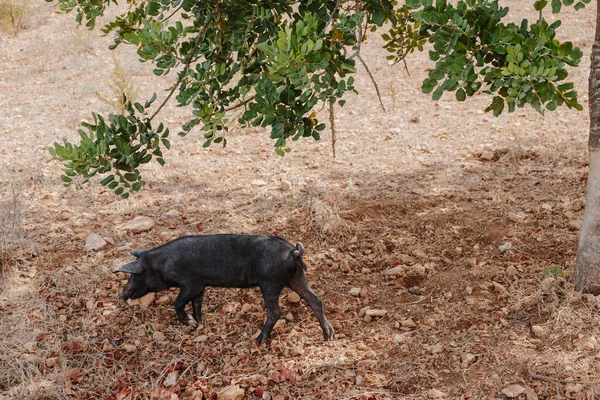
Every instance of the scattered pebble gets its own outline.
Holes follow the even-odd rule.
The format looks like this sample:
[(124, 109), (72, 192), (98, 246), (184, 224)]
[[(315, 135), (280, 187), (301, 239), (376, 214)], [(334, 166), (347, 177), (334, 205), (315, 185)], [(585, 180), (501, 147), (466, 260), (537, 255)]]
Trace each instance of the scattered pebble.
[(291, 184), (290, 182), (286, 180), (282, 180), (280, 184), (280, 190), (285, 192), (291, 189)]
[(361, 288), (351, 288), (349, 292), (352, 296), (356, 297), (360, 296), (361, 292)]
[(250, 183), (254, 186), (262, 187), (267, 185), (267, 182), (263, 180), (254, 180)]
[(519, 396), (525, 392), (525, 388), (517, 384), (513, 384), (501, 390), (502, 394), (503, 394), (507, 397), (511, 398), (515, 398)]
[(386, 275), (389, 275), (394, 276), (403, 275), (409, 267), (408, 267), (404, 265), (400, 265), (387, 270), (383, 273)]
[(101, 249), (107, 246), (108, 243), (100, 236), (98, 234), (92, 233), (87, 237), (85, 245), (85, 249), (89, 251), (96, 251)]
[(162, 342), (166, 340), (166, 336), (162, 332), (158, 331), (154, 331), (152, 336), (153, 340), (158, 342)]
[(293, 304), (299, 303), (300, 301), (300, 296), (295, 292), (291, 292), (287, 297), (287, 302)]
[(388, 311), (383, 309), (367, 309), (365, 312), (366, 317), (367, 316), (374, 317), (382, 317), (386, 315)]
[(240, 400), (244, 399), (245, 395), (245, 392), (243, 388), (236, 384), (227, 388), (221, 392), (217, 394), (217, 400)]
[(482, 160), (491, 161), (493, 160), (495, 155), (494, 151), (490, 150), (485, 150), (481, 153), (480, 157)]
[(176, 385), (178, 381), (179, 373), (178, 371), (171, 371), (167, 376), (164, 381), (164, 385), (167, 387), (170, 387)]
[(172, 209), (167, 212), (164, 214), (168, 217), (178, 217), (180, 216), (180, 212), (178, 210)]
[(531, 330), (534, 336), (537, 337), (544, 337), (547, 335), (547, 331), (544, 327), (537, 325), (533, 325), (531, 328)]
[(133, 233), (139, 233), (148, 231), (154, 226), (154, 222), (151, 218), (142, 216), (138, 216), (132, 220), (121, 225), (118, 229), (125, 231), (129, 231)]
[(428, 398), (433, 399), (441, 399), (445, 397), (446, 395), (445, 393), (440, 391), (436, 389), (430, 389), (427, 393)]

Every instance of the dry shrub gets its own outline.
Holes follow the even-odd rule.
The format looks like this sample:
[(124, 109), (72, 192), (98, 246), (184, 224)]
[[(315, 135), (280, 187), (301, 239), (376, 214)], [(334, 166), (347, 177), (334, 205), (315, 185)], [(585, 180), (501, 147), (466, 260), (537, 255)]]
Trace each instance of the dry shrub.
[(7, 32), (10, 31), (16, 36), (21, 30), (25, 29), (28, 19), (32, 12), (30, 0), (0, 0), (0, 30)]
[(347, 240), (352, 236), (347, 221), (340, 216), (340, 198), (336, 195), (335, 191), (322, 185), (310, 184), (305, 186), (299, 197), (294, 201), (294, 206), (303, 210), (307, 213), (308, 219), (307, 223), (318, 235), (321, 239), (331, 239), (334, 241), (343, 241)]
[(11, 186), (10, 191), (9, 198), (5, 200), (0, 200), (0, 293), (4, 286), (4, 282), (8, 267), (12, 262), (14, 256), (13, 252), (16, 245), (22, 238), (21, 219), (21, 205), (15, 188)]
[(113, 53), (113, 63), (114, 67), (110, 85), (109, 86), (111, 92), (106, 95), (97, 91), (95, 93), (96, 96), (115, 111), (125, 115), (126, 112), (123, 100), (123, 95), (132, 102), (136, 102), (139, 96), (139, 92), (134, 83), (132, 74), (124, 67)]

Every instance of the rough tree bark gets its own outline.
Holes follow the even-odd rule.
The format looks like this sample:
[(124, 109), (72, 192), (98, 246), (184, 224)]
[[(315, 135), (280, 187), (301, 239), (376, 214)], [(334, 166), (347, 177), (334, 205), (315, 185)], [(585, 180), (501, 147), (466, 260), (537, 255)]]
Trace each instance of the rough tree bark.
[(580, 235), (575, 272), (573, 281), (576, 289), (582, 291), (600, 295), (600, 0), (597, 0), (597, 14), (595, 39), (592, 49), (589, 85), (590, 128), (588, 145), (589, 149), (589, 168), (586, 203), (583, 220), (583, 225)]

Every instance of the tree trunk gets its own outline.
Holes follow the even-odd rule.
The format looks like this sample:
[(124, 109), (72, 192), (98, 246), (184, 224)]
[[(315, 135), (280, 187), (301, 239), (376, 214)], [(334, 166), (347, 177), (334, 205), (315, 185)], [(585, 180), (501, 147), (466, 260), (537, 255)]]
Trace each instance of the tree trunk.
[(596, 295), (600, 293), (600, 0), (597, 0), (597, 14), (595, 39), (592, 49), (589, 83), (590, 128), (588, 145), (589, 149), (589, 168), (586, 203), (583, 220), (583, 224), (579, 241), (574, 279), (574, 283), (576, 290), (592, 293)]

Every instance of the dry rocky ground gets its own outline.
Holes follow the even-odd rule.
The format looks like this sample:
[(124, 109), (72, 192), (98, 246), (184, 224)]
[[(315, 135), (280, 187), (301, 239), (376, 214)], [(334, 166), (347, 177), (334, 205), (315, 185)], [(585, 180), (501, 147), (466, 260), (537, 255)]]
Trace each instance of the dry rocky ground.
[[(264, 130), (233, 129), (226, 148), (203, 149), (200, 133), (173, 139), (166, 167), (148, 166), (144, 172), (148, 187), (128, 200), (120, 200), (97, 184), (66, 188), (59, 183), (60, 165), (49, 161), (47, 146), (66, 137), (74, 140), (79, 122), (93, 111), (108, 112), (114, 107), (115, 61), (106, 49), (109, 39), (76, 27), (73, 16), (57, 15), (52, 5), (38, 0), (25, 31), (0, 36), (0, 255), (0, 399), (214, 399), (239, 398), (286, 399), (408, 399), (597, 398), (600, 387), (600, 300), (573, 292), (570, 286), (587, 179), (586, 136), (589, 115), (563, 109), (542, 116), (527, 109), (496, 118), (482, 111), (490, 99), (482, 95), (458, 104), (449, 95), (436, 103), (419, 91), (428, 63), (423, 53), (408, 59), (410, 76), (399, 66), (389, 66), (377, 37), (371, 36), (363, 52), (381, 89), (387, 112), (381, 110), (366, 73), (359, 71), (357, 95), (336, 113), (337, 159), (332, 159), (330, 138), (294, 143), (291, 155), (277, 157)], [(126, 304), (116, 298), (126, 279), (111, 272), (131, 259), (128, 249), (153, 247), (175, 236), (221, 232), (270, 233), (305, 244), (309, 281), (325, 302), (326, 312), (337, 330), (336, 340), (324, 343), (314, 314), (286, 290), (280, 298), (285, 317), (263, 347), (252, 343), (265, 318), (259, 290), (208, 289), (205, 299), (205, 323), (197, 330), (177, 324), (171, 304), (176, 292), (163, 292), (141, 304)], [(587, 105), (588, 58), (594, 31), (593, 9), (563, 13), (563, 35), (585, 51), (584, 65), (571, 71), (583, 103)], [(155, 78), (130, 49), (119, 49), (114, 56), (142, 99), (172, 82), (173, 77)], [(186, 119), (186, 111), (170, 105), (160, 115), (173, 130)], [(511, 0), (512, 16), (537, 18), (529, 1)], [(152, 227), (137, 234), (123, 228), (124, 224), (141, 215), (151, 219)], [(85, 250), (88, 235), (97, 234), (107, 243), (96, 251)], [(382, 317), (368, 317), (373, 309), (386, 311)]]

